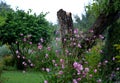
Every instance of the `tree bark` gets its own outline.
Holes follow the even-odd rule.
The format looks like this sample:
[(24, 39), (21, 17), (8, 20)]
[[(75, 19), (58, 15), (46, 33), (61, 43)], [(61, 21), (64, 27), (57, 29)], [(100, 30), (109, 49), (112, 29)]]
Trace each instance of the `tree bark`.
[[(107, 14), (107, 15), (103, 13), (104, 14), (100, 14), (94, 23), (86, 34), (87, 34), (83, 40), (81, 42), (82, 50), (83, 51), (79, 53), (79, 55), (83, 53), (84, 52), (86, 51), (84, 50), (91, 48), (94, 44), (96, 39), (100, 37), (99, 36), (103, 33), (106, 28), (107, 30), (107, 27), (116, 21), (120, 16), (120, 11), (115, 11), (117, 12), (111, 12)], [(57, 15), (61, 29), (61, 33), (63, 40), (62, 38), (62, 43), (64, 43), (64, 36), (65, 32), (63, 32), (67, 29), (68, 29), (68, 33), (71, 28), (72, 32), (71, 32), (73, 35), (73, 24), (71, 14), (70, 12), (70, 15), (67, 15), (67, 12), (61, 9), (57, 12)]]
[(64, 48), (68, 47), (67, 46), (67, 41), (68, 41), (71, 36), (72, 38), (73, 33), (73, 29), (74, 31), (73, 26), (73, 21), (71, 15), (71, 13), (67, 12), (62, 9), (60, 9), (57, 13), (57, 15), (60, 26), (61, 39), (63, 47)]

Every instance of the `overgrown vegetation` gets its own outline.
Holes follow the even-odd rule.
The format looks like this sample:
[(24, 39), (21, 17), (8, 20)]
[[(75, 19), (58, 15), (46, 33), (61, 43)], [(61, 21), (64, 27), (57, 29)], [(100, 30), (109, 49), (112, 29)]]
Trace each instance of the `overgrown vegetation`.
[[(21, 10), (17, 9), (16, 11), (12, 10), (9, 5), (6, 4), (2, 2), (0, 6), (3, 7), (0, 11), (0, 45), (1, 43), (0, 52), (0, 78), (2, 74), (2, 79), (5, 79), (6, 81), (2, 80), (3, 83), (12, 83), (16, 82), (27, 83), (29, 80), (31, 83), (35, 82), (36, 83), (71, 83), (83, 83), (87, 82), (92, 83), (111, 83), (116, 82), (120, 80), (120, 71), (119, 73), (120, 67), (119, 63), (120, 61), (120, 51), (119, 53), (120, 48), (119, 43), (120, 45), (120, 31), (119, 24), (120, 24), (119, 20), (107, 28), (107, 29), (104, 33), (104, 34), (99, 35), (99, 37), (95, 42), (94, 46), (92, 48), (82, 47), (81, 42), (82, 40), (86, 40), (89, 41), (89, 37), (85, 39), (86, 33), (89, 29), (92, 25), (95, 20), (100, 13), (103, 12), (107, 15), (109, 11), (110, 12), (115, 11), (119, 11), (120, 7), (119, 5), (120, 1), (118, 0), (114, 1), (110, 0), (94, 0), (94, 3), (88, 6), (87, 5), (86, 14), (82, 15), (82, 19), (81, 19), (77, 16), (75, 17), (76, 21), (75, 25), (74, 34), (71, 38), (65, 39), (63, 40), (68, 43), (66, 48), (62, 48), (61, 38), (60, 35), (60, 31), (58, 27), (58, 25), (54, 25), (48, 22), (44, 17), (48, 14), (40, 13), (39, 15), (33, 14), (31, 14), (31, 10), (28, 10), (28, 13), (23, 10)], [(112, 7), (107, 7), (109, 3), (111, 3)], [(43, 72), (45, 74), (37, 73), (39, 72)], [(95, 32), (91, 30), (90, 33), (91, 33)], [(19, 73), (18, 70), (22, 70), (23, 72), (19, 71)], [(19, 78), (19, 76), (23, 77), (24, 78)], [(31, 74), (29, 72), (35, 72)], [(88, 34), (86, 34), (90, 36), (92, 35)], [(84, 53), (83, 49), (85, 49)], [(8, 81), (6, 80), (8, 77)], [(13, 76), (11, 77), (8, 76)]]

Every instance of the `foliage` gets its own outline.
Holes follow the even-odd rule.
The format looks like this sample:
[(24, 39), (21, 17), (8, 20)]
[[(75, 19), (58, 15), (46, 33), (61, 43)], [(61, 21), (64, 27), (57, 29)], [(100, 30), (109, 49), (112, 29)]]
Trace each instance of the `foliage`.
[(87, 31), (91, 26), (95, 20), (95, 16), (91, 13), (90, 13), (86, 10), (85, 9), (85, 14), (82, 14), (82, 18), (80, 20), (80, 17), (76, 15), (77, 16), (74, 16), (76, 23), (75, 21), (74, 26), (78, 28), (83, 31)]
[[(21, 69), (22, 65), (22, 61), (25, 61), (28, 59), (24, 56), (26, 55), (25, 53), (31, 49), (26, 49), (32, 46), (29, 45), (33, 44), (31, 45), (34, 46), (38, 46), (40, 42), (41, 45), (47, 45), (50, 40), (51, 32), (51, 28), (48, 22), (45, 18), (45, 17), (47, 13), (45, 15), (43, 12), (38, 15), (37, 16), (34, 12), (34, 14), (31, 14), (32, 11), (30, 10), (26, 12), (22, 10), (17, 9), (16, 11), (10, 10), (12, 11), (3, 10), (5, 11), (0, 12), (0, 18), (2, 18), (1, 22), (0, 27), (0, 39), (3, 45), (4, 44), (8, 44), (9, 48), (10, 49), (12, 54), (16, 60), (16, 61), (16, 65), (20, 67)], [(21, 56), (19, 59), (19, 60), (17, 60), (18, 58), (17, 59), (18, 53), (17, 55), (16, 51), (19, 51), (19, 55)], [(39, 41), (42, 39), (45, 41), (43, 42)], [(22, 56), (24, 57), (27, 59), (23, 60)], [(3, 14), (4, 12), (4, 16)], [(25, 50), (22, 50), (23, 49)]]
[(3, 57), (3, 62), (5, 66), (14, 66), (14, 60), (12, 55), (8, 55)]
[[(89, 13), (93, 13), (94, 15), (94, 16), (98, 17), (99, 14), (104, 13), (107, 15), (108, 13), (115, 12), (120, 10), (120, 4), (119, 6), (120, 2), (119, 0), (93, 0), (93, 3), (87, 6), (86, 7)], [(110, 4), (110, 5), (109, 6), (109, 4)]]
[(120, 44), (115, 44), (114, 46), (117, 48), (115, 49), (119, 51), (119, 54), (114, 57), (116, 58), (118, 63), (120, 62)]
[[(41, 13), (41, 14), (37, 16), (36, 14), (32, 15), (30, 14), (30, 10), (26, 13), (22, 10), (16, 10), (18, 11), (8, 12), (6, 16), (7, 17), (3, 17), (5, 18), (4, 21), (6, 22), (1, 25), (3, 26), (0, 26), (0, 35), (1, 35), (0, 37), (2, 42), (5, 43), (10, 43), (8, 44), (15, 43), (17, 41), (23, 40), (23, 37), (24, 37), (28, 36), (26, 35), (30, 35), (32, 36), (31, 41), (32, 42), (34, 43), (39, 42), (40, 37), (41, 38), (45, 39), (43, 40), (47, 42), (46, 43), (49, 41), (50, 37), (50, 29), (48, 25), (48, 23), (44, 17), (45, 17), (45, 14)], [(23, 34), (23, 36), (22, 38), (20, 35)]]

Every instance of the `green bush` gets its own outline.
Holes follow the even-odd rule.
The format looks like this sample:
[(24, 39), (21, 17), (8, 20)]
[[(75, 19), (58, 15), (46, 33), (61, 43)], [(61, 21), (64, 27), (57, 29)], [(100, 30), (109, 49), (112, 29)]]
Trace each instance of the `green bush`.
[(8, 56), (4, 56), (2, 59), (3, 65), (3, 69), (6, 70), (15, 70), (16, 69), (15, 66), (15, 61), (12, 55), (6, 55)]

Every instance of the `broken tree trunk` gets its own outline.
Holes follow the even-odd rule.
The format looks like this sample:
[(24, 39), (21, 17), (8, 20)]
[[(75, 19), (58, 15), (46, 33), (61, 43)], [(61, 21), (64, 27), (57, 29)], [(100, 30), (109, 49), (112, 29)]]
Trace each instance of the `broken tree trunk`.
[(73, 26), (73, 21), (71, 15), (71, 13), (67, 12), (62, 9), (60, 9), (57, 13), (57, 15), (60, 26), (61, 39), (62, 43), (63, 46), (61, 47), (66, 48), (68, 45), (67, 41), (71, 38), (70, 37), (74, 36), (73, 35), (73, 29), (74, 31)]
[[(107, 15), (103, 13), (104, 14), (100, 14), (96, 20), (87, 33), (87, 34), (83, 40), (81, 42), (82, 50), (83, 51), (79, 53), (80, 56), (83, 52), (87, 51), (85, 50), (91, 48), (94, 44), (96, 39), (99, 38), (99, 37), (107, 27), (116, 21), (120, 16), (120, 11), (115, 11), (117, 12), (112, 12), (107, 14)], [(65, 35), (65, 34), (73, 34), (73, 24), (72, 20), (71, 13), (68, 14), (68, 13), (61, 9), (57, 12), (57, 15), (61, 29), (61, 34), (62, 38), (63, 48), (65, 45), (64, 41)], [(67, 33), (66, 32), (67, 30)]]

